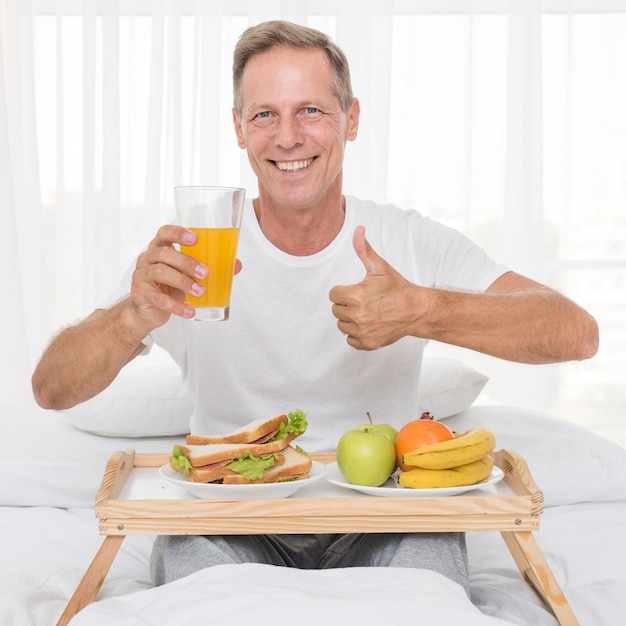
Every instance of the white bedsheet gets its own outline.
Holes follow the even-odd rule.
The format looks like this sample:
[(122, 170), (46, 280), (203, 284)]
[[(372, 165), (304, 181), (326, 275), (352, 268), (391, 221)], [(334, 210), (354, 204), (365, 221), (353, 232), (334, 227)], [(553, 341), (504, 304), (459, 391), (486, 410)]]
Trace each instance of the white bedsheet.
[(422, 570), (357, 568), (322, 571), (318, 570), (290, 570), (265, 565), (251, 564), (245, 566), (225, 565), (200, 571), (183, 580), (168, 584), (166, 589), (153, 589), (128, 596), (121, 601), (114, 599), (90, 606), (72, 621), (72, 626), (103, 626), (123, 616), (125, 625), (134, 626), (154, 624), (177, 626), (182, 623), (290, 624), (297, 623), (303, 626), (319, 626), (323, 624), (355, 624), (376, 626), (401, 622), (504, 626), (508, 622), (485, 616), (470, 602), (460, 586), (439, 574)]
[[(523, 581), (498, 532), (468, 533), (472, 598), (471, 603), (458, 585), (431, 571), (376, 568), (358, 568), (328, 571), (303, 571), (259, 565), (220, 566), (199, 572), (187, 579), (152, 589), (147, 568), (153, 538), (128, 535), (113, 563), (97, 601), (80, 612), (72, 621), (72, 626), (94, 626), (115, 624), (163, 626), (195, 620), (200, 624), (243, 623), (246, 618), (254, 618), (254, 624), (278, 624), (292, 622), (294, 613), (302, 626), (357, 623), (363, 626), (398, 622), (410, 619), (410, 623), (495, 626), (502, 624), (553, 626), (557, 623), (531, 588)], [(26, 508), (6, 507), (0, 509), (0, 552), (3, 556), (0, 577), (0, 623), (4, 626), (54, 626), (101, 543), (93, 511), (85, 509)], [(582, 626), (623, 626), (626, 613), (626, 536), (626, 502), (605, 502), (553, 507), (545, 511), (536, 538)]]

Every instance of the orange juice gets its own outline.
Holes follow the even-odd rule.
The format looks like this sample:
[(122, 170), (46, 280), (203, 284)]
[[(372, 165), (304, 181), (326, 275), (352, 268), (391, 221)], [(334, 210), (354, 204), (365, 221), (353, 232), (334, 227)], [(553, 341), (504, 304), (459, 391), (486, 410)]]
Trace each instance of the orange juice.
[(186, 294), (186, 302), (195, 308), (221, 308), (229, 306), (239, 234), (239, 229), (230, 227), (224, 228), (199, 228), (191, 227), (188, 229), (198, 234), (198, 242), (192, 246), (181, 246), (181, 252), (194, 258), (207, 266), (210, 272), (206, 279), (197, 281), (205, 285), (206, 289), (205, 294), (199, 298)]

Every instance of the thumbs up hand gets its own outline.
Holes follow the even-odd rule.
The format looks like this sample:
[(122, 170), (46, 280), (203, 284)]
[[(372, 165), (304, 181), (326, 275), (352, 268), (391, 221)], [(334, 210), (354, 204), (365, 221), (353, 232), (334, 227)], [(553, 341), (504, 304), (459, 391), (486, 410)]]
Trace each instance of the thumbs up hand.
[(359, 225), (355, 230), (353, 238), (353, 246), (365, 269), (365, 276), (361, 282), (353, 285), (333, 287), (329, 293), (333, 314), (338, 320), (337, 325), (340, 331), (347, 335), (347, 342), (356, 349), (371, 350), (388, 345), (409, 334), (417, 313), (411, 308), (416, 286), (408, 281), (375, 252), (365, 237), (365, 228)]

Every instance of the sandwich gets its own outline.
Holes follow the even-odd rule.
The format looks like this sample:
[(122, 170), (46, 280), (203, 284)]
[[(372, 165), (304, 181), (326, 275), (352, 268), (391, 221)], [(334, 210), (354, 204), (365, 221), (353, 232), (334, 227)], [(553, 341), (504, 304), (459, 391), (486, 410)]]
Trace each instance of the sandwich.
[[(188, 481), (205, 483), (212, 482), (220, 482), (232, 484), (247, 484), (251, 482), (274, 482), (301, 478), (309, 471), (311, 464), (308, 459), (308, 469), (304, 458), (309, 459), (307, 455), (291, 446), (291, 442), (305, 432), (307, 425), (306, 415), (300, 409), (286, 415), (282, 415), (266, 420), (256, 420), (244, 426), (223, 435), (188, 435), (185, 444), (175, 446), (170, 457), (170, 465), (175, 469), (183, 472)], [(277, 467), (282, 467), (281, 472), (277, 471)]]

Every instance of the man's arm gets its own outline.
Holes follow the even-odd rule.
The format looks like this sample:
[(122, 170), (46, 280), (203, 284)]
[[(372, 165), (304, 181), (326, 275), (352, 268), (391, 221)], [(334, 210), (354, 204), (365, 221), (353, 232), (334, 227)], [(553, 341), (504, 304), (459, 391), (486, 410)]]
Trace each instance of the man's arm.
[(357, 229), (354, 242), (356, 252), (363, 261), (366, 272), (364, 280), (355, 285), (334, 287), (329, 294), (339, 329), (346, 334), (348, 343), (358, 349), (372, 350), (392, 343), (405, 336), (415, 336), (439, 341), (467, 348), (511, 361), (539, 364), (591, 358), (598, 350), (598, 328), (595, 319), (579, 306), (554, 290), (513, 272), (502, 275), (482, 294), (458, 292), (422, 287), (409, 282), (384, 261), (369, 245), (362, 230)]
[[(195, 309), (185, 304), (185, 293), (202, 295), (204, 288), (196, 279), (206, 277), (208, 269), (190, 257), (174, 249), (173, 243), (192, 245), (198, 240), (193, 232), (178, 226), (161, 226), (161, 228), (144, 253), (139, 256), (133, 275), (130, 296), (108, 309), (97, 310), (80, 323), (64, 330), (54, 338), (40, 360), (32, 377), (33, 392), (38, 405), (48, 409), (65, 409), (91, 398), (109, 385), (117, 375), (122, 367), (143, 350), (142, 340), (154, 329), (164, 324), (172, 313), (188, 319), (194, 317)], [(242, 267), (238, 263), (236, 272)]]
[(468, 294), (437, 290), (429, 290), (429, 314), (417, 323), (418, 332), (424, 332), (432, 339), (465, 347), (501, 358), (522, 363), (543, 364), (591, 358), (598, 350), (598, 327), (594, 318), (572, 301), (556, 291), (513, 272), (508, 272), (496, 280), (484, 294)]
[(142, 339), (148, 334), (134, 329), (129, 314), (129, 298), (108, 309), (100, 309), (95, 311), (83, 321), (60, 332), (53, 340), (43, 355), (32, 377), (32, 386), (36, 402), (43, 408), (59, 410), (69, 408), (94, 396), (107, 387), (115, 378), (123, 366), (129, 362), (144, 349)]

